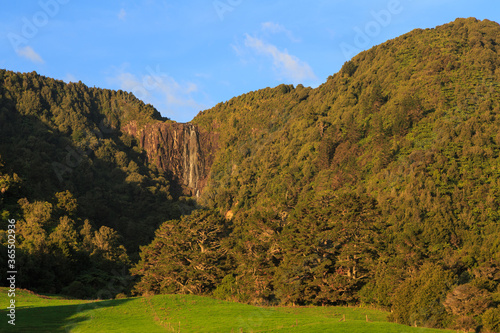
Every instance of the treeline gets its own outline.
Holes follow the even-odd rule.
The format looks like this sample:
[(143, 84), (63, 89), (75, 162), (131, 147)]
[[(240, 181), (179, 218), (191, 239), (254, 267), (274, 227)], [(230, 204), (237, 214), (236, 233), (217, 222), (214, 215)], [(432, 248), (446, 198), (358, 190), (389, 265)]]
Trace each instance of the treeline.
[(132, 271), (142, 278), (135, 288), (137, 293), (194, 293), (259, 304), (332, 305), (362, 303), (390, 309), (392, 321), (408, 325), (456, 328), (466, 330), (500, 331), (500, 230), (499, 222), (500, 167), (500, 27), (496, 22), (460, 19), (435, 29), (417, 30), (359, 54), (317, 89), (283, 85), (246, 94), (201, 113), (193, 122), (206, 129), (215, 128), (220, 134), (220, 146), (202, 202), (208, 209), (163, 224), (157, 231), (154, 241), (142, 249), (141, 260)]

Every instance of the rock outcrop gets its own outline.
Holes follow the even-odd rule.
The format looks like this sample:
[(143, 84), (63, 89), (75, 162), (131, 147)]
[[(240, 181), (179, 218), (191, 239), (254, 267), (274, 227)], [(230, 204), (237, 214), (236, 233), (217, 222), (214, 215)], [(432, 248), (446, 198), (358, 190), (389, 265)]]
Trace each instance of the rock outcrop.
[(124, 125), (122, 130), (138, 139), (141, 147), (146, 151), (147, 155), (148, 161), (169, 174), (174, 186), (178, 184), (177, 194), (189, 195), (198, 197), (206, 184), (215, 153), (218, 148), (218, 138), (216, 134), (200, 131), (196, 125), (186, 123), (164, 122), (158, 122), (141, 126), (134, 122)]

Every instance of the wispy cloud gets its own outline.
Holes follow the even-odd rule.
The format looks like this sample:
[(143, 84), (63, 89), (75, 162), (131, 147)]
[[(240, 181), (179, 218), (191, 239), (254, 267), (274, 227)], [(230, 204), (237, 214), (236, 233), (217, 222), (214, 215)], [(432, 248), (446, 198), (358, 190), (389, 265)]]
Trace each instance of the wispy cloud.
[(118, 14), (118, 18), (121, 20), (125, 20), (127, 15), (127, 11), (126, 13), (125, 9), (121, 8), (121, 9)]
[(44, 61), (41, 57), (37, 52), (35, 52), (33, 48), (29, 46), (24, 46), (26, 47), (21, 47), (16, 50), (16, 51), (18, 55), (27, 59), (35, 63), (44, 63)]
[(163, 81), (158, 86), (158, 90), (162, 93), (168, 104), (173, 105), (181, 106), (198, 107), (202, 107), (192, 98), (191, 94), (197, 92), (198, 88), (196, 84), (189, 82), (182, 84), (179, 83), (171, 77), (165, 77)]
[(115, 77), (110, 79), (110, 81), (117, 82), (120, 86), (121, 89), (134, 93), (137, 97), (142, 99), (146, 98), (150, 95), (147, 89), (144, 88), (141, 80), (137, 78), (134, 74), (126, 72), (122, 72)]
[(312, 69), (307, 63), (302, 61), (298, 58), (296, 56), (290, 55), (286, 49), (281, 51), (274, 45), (266, 42), (258, 38), (246, 34), (245, 42), (244, 43), (246, 47), (261, 55), (272, 57), (274, 69), (278, 71), (280, 75), (291, 80), (295, 83), (300, 83), (306, 80), (316, 80), (317, 78)]
[(65, 78), (63, 80), (68, 83), (71, 82), (78, 82), (77, 78), (72, 74), (71, 73), (67, 73)]
[(271, 22), (265, 22), (261, 24), (262, 31), (267, 32), (273, 34), (277, 34), (281, 33), (285, 34), (287, 38), (293, 42), (300, 42), (300, 39), (295, 37), (291, 31), (287, 29), (282, 25), (277, 23)]
[(158, 67), (156, 70), (146, 68), (147, 75), (137, 76), (129, 72), (121, 71), (115, 76), (108, 78), (110, 82), (119, 85), (121, 89), (132, 92), (138, 98), (147, 103), (151, 103), (160, 110), (165, 112), (169, 116), (178, 114), (178, 110), (182, 110), (186, 111), (193, 110), (202, 110), (205, 106), (195, 100), (193, 94), (198, 93), (198, 86), (191, 82), (179, 83), (172, 77), (165, 73), (160, 72)]

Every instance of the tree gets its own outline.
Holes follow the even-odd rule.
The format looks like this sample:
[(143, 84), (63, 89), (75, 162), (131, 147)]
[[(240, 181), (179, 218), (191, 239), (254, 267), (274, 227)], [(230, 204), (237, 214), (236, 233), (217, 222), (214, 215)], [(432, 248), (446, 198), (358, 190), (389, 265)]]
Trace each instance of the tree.
[(180, 220), (167, 221), (156, 231), (154, 239), (150, 245), (141, 248), (141, 259), (131, 271), (135, 275), (140, 275), (141, 279), (135, 288), (137, 293), (183, 293), (206, 294), (212, 291), (227, 274), (229, 259), (227, 255), (227, 250), (223, 246), (224, 239), (229, 235), (230, 230), (225, 220), (217, 212), (202, 210), (198, 210)]
[(275, 288), (278, 296), (287, 302), (322, 304), (344, 304), (356, 300), (356, 294), (372, 275), (375, 261), (382, 249), (380, 236), (382, 228), (376, 201), (367, 196), (361, 196), (351, 193), (336, 195), (330, 192), (319, 194), (313, 201), (307, 200), (304, 205), (299, 204), (290, 219), (281, 236), (281, 251), (283, 257), (276, 274)]
[(437, 327), (446, 327), (450, 321), (450, 319), (442, 303), (443, 303), (452, 280), (452, 275), (441, 267), (431, 263), (425, 263), (420, 269), (402, 283), (398, 287), (393, 297), (392, 302), (391, 314), (389, 319), (397, 323), (414, 326)]
[(63, 192), (59, 192), (55, 194), (57, 201), (56, 207), (62, 211), (65, 215), (71, 216), (75, 214), (77, 210), (78, 204), (77, 206), (77, 201), (74, 197), (72, 193), (67, 190)]
[(491, 297), (488, 292), (468, 283), (468, 284), (459, 285), (449, 292), (443, 304), (447, 310), (457, 317), (457, 328), (465, 330), (473, 330), (480, 324), (480, 317), (487, 309), (491, 303)]
[(104, 226), (102, 226), (99, 230), (94, 232), (94, 236), (93, 240), (94, 249), (91, 256), (96, 256), (102, 258), (111, 263), (122, 262), (128, 262), (128, 258), (125, 247), (120, 244), (120, 235), (116, 231), (111, 228)]
[(498, 308), (491, 308), (486, 311), (482, 316), (482, 322), (487, 332), (491, 332), (491, 333), (500, 331), (500, 308), (496, 307)]

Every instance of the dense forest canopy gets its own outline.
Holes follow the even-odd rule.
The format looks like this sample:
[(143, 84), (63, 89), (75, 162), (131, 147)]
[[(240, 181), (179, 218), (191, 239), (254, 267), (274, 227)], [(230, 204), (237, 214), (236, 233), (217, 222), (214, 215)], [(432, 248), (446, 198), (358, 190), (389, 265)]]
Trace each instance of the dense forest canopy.
[(207, 183), (197, 203), (173, 194), (168, 171), (149, 160), (137, 138), (121, 130), (130, 123), (142, 128), (164, 121), (152, 106), (143, 104), (131, 94), (86, 87), (82, 84), (67, 84), (30, 73), (0, 72), (0, 210), (3, 220), (16, 217), (19, 227), (20, 274), (23, 287), (94, 298), (108, 278), (119, 280), (113, 293), (193, 293), (258, 304), (334, 305), (363, 303), (391, 309), (391, 320), (409, 325), (500, 331), (500, 219), (500, 27), (496, 22), (461, 19), (434, 29), (416, 30), (357, 55), (317, 89), (287, 85), (247, 93), (200, 113), (191, 123), (204, 132), (213, 133), (218, 139)]

